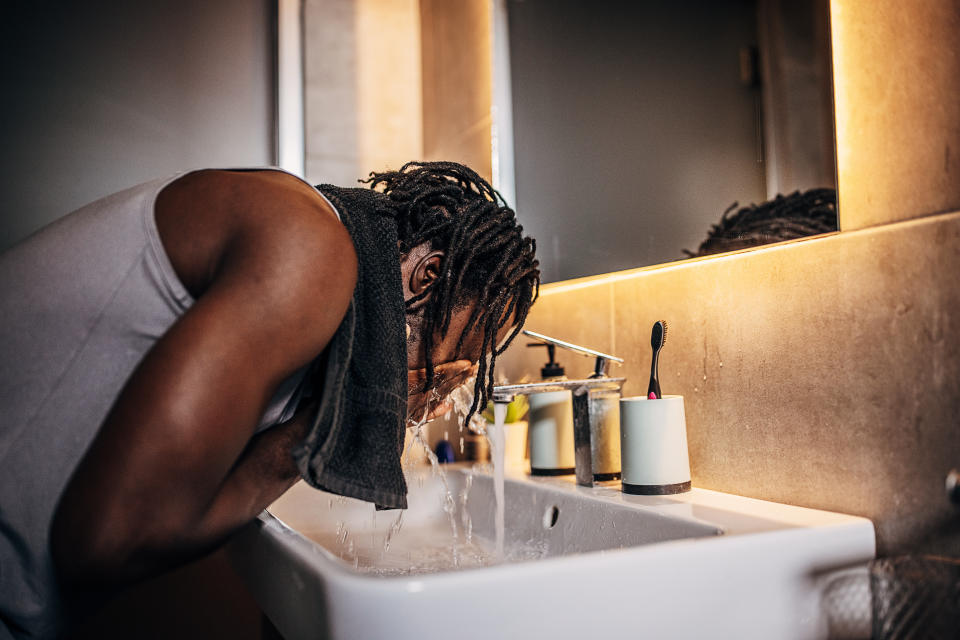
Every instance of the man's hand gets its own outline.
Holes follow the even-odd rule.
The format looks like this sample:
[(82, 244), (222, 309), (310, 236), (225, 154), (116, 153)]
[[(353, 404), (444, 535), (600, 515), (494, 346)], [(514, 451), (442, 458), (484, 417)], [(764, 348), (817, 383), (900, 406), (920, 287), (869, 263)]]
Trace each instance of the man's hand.
[(431, 420), (451, 410), (452, 406), (446, 398), (455, 388), (461, 385), (476, 374), (477, 366), (466, 359), (439, 364), (434, 367), (434, 380), (430, 389), (424, 390), (424, 386), (426, 379), (426, 369), (408, 370), (408, 419), (418, 422)]

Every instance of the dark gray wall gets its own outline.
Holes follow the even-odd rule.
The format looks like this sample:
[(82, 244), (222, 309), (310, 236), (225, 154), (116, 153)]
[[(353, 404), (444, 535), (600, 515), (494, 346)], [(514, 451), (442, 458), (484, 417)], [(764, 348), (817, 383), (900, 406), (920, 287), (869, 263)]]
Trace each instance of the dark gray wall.
[(765, 200), (758, 120), (758, 90), (740, 83), (740, 47), (756, 45), (756, 0), (660, 2), (627, 0), (508, 0), (514, 122), (518, 217), (536, 240), (546, 282), (680, 259), (683, 249), (695, 250), (726, 207), (738, 200), (742, 205)]
[(138, 183), (186, 169), (207, 166), (267, 165), (274, 163), (275, 99), (274, 65), (275, 2), (271, 0), (232, 0), (76, 1), (24, 0), (5, 3), (0, 30), (2, 105), (0, 113), (0, 251), (41, 226), (94, 199)]

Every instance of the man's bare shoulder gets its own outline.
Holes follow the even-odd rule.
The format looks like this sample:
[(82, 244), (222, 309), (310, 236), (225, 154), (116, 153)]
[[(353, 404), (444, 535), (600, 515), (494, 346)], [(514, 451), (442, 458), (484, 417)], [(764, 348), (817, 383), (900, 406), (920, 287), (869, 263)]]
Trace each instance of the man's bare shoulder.
[[(164, 203), (158, 196), (156, 215), (162, 241), (176, 272), (198, 301), (180, 321), (187, 326), (214, 326), (243, 338), (228, 349), (273, 354), (274, 363), (265, 367), (285, 376), (323, 350), (344, 317), (356, 286), (358, 262), (352, 239), (328, 203), (309, 185), (280, 172), (234, 172), (206, 171), (183, 182)], [(220, 349), (214, 339), (198, 349)]]
[(301, 213), (309, 214), (305, 222), (324, 223), (332, 224), (337, 227), (341, 226), (337, 213), (325, 198), (313, 187), (302, 179), (283, 171), (269, 169), (265, 170), (235, 171), (226, 170), (213, 172), (212, 178), (219, 181), (228, 193), (233, 210), (241, 214), (255, 218), (263, 218), (270, 222), (275, 222), (274, 216)]
[(271, 271), (281, 271), (290, 279), (289, 286), (294, 287), (299, 275), (309, 281), (311, 276), (355, 280), (356, 258), (352, 240), (331, 206), (313, 187), (293, 175), (273, 170), (241, 171), (206, 170), (191, 173), (176, 181), (161, 193), (157, 200), (156, 220), (164, 246), (178, 274), (194, 295), (202, 294), (217, 277), (223, 277), (223, 268), (241, 261), (249, 264), (268, 263)]

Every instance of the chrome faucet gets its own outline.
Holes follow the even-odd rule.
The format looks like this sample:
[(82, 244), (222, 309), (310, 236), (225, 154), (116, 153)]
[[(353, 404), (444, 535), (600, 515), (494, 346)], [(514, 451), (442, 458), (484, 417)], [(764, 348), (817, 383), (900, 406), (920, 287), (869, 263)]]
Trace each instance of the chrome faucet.
[[(619, 411), (619, 396), (626, 378), (612, 378), (605, 375), (610, 361), (623, 364), (623, 359), (524, 329), (524, 334), (542, 342), (596, 358), (594, 372), (588, 379), (547, 381), (538, 383), (503, 385), (494, 386), (493, 401), (497, 404), (506, 404), (514, 400), (515, 396), (566, 390), (571, 391), (573, 410), (575, 467), (577, 485), (592, 487), (596, 481), (619, 478), (619, 433), (611, 433), (603, 427), (607, 423), (606, 416), (611, 400)], [(617, 473), (605, 472), (599, 463), (607, 462), (614, 454)]]

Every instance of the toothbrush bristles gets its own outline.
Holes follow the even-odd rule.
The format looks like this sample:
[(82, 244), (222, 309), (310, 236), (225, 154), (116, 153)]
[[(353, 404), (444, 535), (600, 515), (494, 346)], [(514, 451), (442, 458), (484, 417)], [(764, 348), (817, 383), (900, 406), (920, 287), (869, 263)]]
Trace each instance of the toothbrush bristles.
[(660, 320), (662, 321), (660, 321), (663, 327), (663, 337), (661, 343), (661, 345), (665, 345), (667, 338), (667, 329), (668, 329), (666, 321)]

